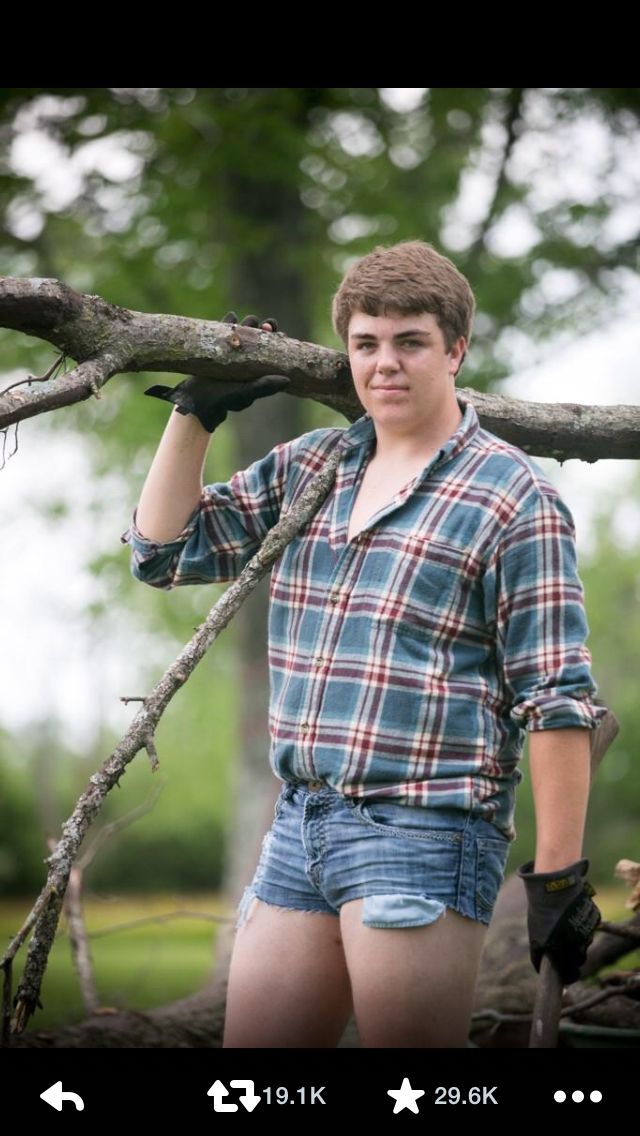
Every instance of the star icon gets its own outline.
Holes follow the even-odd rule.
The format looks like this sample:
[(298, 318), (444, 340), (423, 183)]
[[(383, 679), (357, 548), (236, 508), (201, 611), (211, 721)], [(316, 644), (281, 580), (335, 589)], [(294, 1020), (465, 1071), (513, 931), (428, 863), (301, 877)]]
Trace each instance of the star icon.
[(393, 1110), (394, 1114), (399, 1112), (406, 1107), (416, 1114), (418, 1114), (419, 1110), (415, 1100), (425, 1094), (424, 1090), (412, 1090), (409, 1079), (405, 1077), (399, 1090), (388, 1090), (388, 1095), (395, 1098), (396, 1102)]

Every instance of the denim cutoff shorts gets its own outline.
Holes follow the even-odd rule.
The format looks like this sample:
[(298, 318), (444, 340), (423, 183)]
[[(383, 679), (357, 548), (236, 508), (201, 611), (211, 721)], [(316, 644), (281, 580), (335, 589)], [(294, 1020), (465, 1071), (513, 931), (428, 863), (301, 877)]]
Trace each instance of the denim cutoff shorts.
[(265, 835), (253, 882), (246, 888), (238, 908), (236, 928), (243, 926), (253, 897), (279, 907), (338, 916), (343, 903), (363, 897), (362, 923), (372, 927), (403, 928), (430, 924), (449, 908), (473, 920), (489, 924), (502, 880), (511, 842), (491, 823), (462, 810), (408, 806), (386, 798), (348, 799), (323, 781), (283, 783), (275, 808), (273, 825)]

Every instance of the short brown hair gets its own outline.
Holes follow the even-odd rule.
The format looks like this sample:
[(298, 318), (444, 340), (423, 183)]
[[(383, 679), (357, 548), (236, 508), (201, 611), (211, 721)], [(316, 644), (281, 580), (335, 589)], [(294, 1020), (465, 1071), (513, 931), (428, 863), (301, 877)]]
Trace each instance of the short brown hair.
[(332, 319), (334, 329), (346, 346), (350, 320), (355, 311), (374, 316), (389, 313), (404, 315), (433, 314), (443, 334), (446, 350), (450, 350), (461, 335), (469, 344), (475, 309), (475, 300), (469, 282), (449, 259), (436, 251), (431, 245), (420, 240), (406, 240), (391, 246), (379, 246), (355, 262), (347, 271), (333, 298)]

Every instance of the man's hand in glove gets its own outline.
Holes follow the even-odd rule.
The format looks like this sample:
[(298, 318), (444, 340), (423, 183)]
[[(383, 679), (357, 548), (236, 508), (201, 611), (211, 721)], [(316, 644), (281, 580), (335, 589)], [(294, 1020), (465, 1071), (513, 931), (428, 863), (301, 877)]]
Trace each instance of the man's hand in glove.
[(601, 913), (590, 898), (597, 893), (586, 879), (590, 861), (583, 859), (562, 870), (539, 873), (533, 871), (534, 861), (529, 861), (517, 870), (525, 885), (528, 903), (528, 927), (531, 961), (538, 972), (543, 954), (548, 954), (565, 986), (576, 981), (596, 928), (601, 920)]
[[(158, 385), (147, 388), (144, 393), (174, 403), (177, 411), (182, 414), (194, 414), (209, 433), (225, 420), (228, 412), (245, 409), (257, 399), (283, 391), (289, 386), (289, 379), (280, 375), (266, 375), (252, 381), (224, 381), (192, 375), (174, 387)], [(258, 327), (275, 332), (278, 328), (277, 321), (270, 317), (260, 322), (254, 315), (248, 315), (241, 322), (242, 326)], [(240, 322), (235, 312), (228, 312), (222, 322), (236, 324)]]

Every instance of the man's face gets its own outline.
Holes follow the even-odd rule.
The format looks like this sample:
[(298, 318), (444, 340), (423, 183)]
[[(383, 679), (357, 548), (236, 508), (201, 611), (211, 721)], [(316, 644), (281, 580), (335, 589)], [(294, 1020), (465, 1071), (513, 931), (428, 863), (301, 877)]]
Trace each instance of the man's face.
[(348, 351), (356, 392), (363, 406), (377, 426), (407, 433), (419, 434), (425, 424), (455, 405), (454, 377), (461, 362), (466, 344), (462, 336), (447, 353), (442, 332), (433, 314), (371, 316), (355, 311), (350, 320), (348, 334)]

